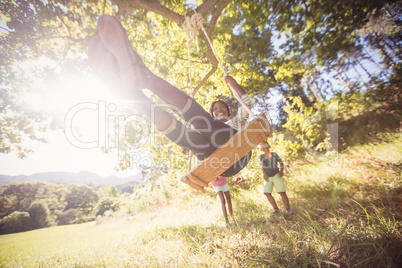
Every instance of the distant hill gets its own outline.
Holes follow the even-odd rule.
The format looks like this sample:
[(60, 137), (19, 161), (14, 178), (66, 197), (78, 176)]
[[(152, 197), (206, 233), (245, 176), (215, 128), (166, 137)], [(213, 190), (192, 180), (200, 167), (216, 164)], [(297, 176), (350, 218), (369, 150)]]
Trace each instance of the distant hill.
[(18, 175), (14, 176), (6, 175), (0, 175), (0, 185), (2, 185), (17, 181), (41, 181), (53, 183), (66, 184), (76, 183), (77, 184), (85, 184), (94, 186), (107, 185), (120, 185), (131, 182), (135, 182), (139, 183), (141, 180), (141, 174), (136, 174), (132, 176), (125, 177), (109, 176), (100, 176), (90, 172), (86, 171), (82, 171), (78, 173), (68, 172), (55, 172), (37, 173), (30, 175)]

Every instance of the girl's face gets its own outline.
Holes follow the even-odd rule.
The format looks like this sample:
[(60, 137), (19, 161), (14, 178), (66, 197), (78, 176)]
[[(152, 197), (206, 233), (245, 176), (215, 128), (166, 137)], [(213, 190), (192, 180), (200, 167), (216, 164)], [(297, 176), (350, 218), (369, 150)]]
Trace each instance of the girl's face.
[(214, 118), (216, 118), (221, 121), (228, 121), (228, 116), (229, 112), (226, 107), (222, 102), (218, 102), (216, 103), (215, 103), (212, 110), (212, 115), (213, 113)]
[(264, 142), (260, 144), (260, 150), (263, 152), (269, 152), (270, 148), (270, 145), (268, 143)]

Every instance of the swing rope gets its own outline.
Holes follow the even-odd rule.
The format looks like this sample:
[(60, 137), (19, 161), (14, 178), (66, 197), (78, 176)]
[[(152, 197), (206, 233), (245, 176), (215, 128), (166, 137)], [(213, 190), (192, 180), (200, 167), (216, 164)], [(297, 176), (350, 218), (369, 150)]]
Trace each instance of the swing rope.
[[(190, 17), (185, 16), (185, 21), (182, 26), (186, 32), (189, 39), (187, 43), (189, 50), (190, 54), (190, 47), (194, 39), (195, 39), (200, 28), (203, 32), (211, 49), (221, 68), (224, 76), (227, 76), (228, 74), (217, 54), (207, 33), (205, 29), (202, 24), (204, 20), (201, 14), (198, 13), (194, 10), (195, 13)], [(241, 98), (229, 83), (228, 85), (236, 99), (238, 100), (251, 117), (255, 117), (254, 113), (251, 110), (243, 101)], [(190, 57), (189, 58), (189, 66), (191, 66)], [(191, 82), (191, 72), (190, 74), (190, 84)], [(191, 83), (190, 88), (192, 91)], [(191, 95), (194, 96), (195, 92)]]
[(191, 60), (191, 46), (194, 40), (196, 40), (197, 50), (199, 50), (198, 43), (198, 37), (197, 39), (198, 32), (204, 20), (202, 16), (200, 14), (196, 13), (200, 16), (193, 16), (191, 17), (185, 16), (185, 20), (182, 26), (186, 33), (188, 38), (187, 44), (188, 50), (188, 58), (189, 70), (189, 74), (190, 92), (192, 92), (192, 96), (193, 98), (196, 92), (193, 92), (192, 85), (192, 81)]
[[(185, 20), (182, 26), (186, 33), (188, 38), (187, 44), (188, 50), (189, 73), (189, 77), (190, 91), (192, 93), (191, 97), (194, 97), (195, 93), (192, 88), (191, 52), (191, 46), (193, 41), (196, 40), (197, 48), (198, 49), (197, 35), (200, 29), (202, 30), (212, 51), (220, 66), (222, 70), (224, 77), (228, 75), (226, 70), (219, 58), (206, 31), (203, 25), (204, 19), (201, 14), (197, 13), (194, 9), (194, 13), (191, 17), (185, 16)], [(248, 113), (252, 118), (256, 117), (249, 107), (243, 101), (234, 88), (229, 84), (228, 85), (236, 99), (240, 102), (242, 106)], [(191, 170), (192, 160), (192, 155), (189, 151), (189, 158), (188, 162), (189, 170)]]
[[(205, 19), (201, 16), (193, 16), (191, 17), (185, 16), (185, 20), (182, 26), (186, 33), (188, 38), (187, 42), (188, 54), (189, 77), (189, 79), (190, 92), (192, 92), (191, 97), (195, 97), (194, 96), (196, 92), (193, 91), (192, 82), (191, 56), (191, 46), (193, 41), (196, 40), (197, 50), (199, 50), (198, 44), (198, 40), (197, 36), (200, 28), (201, 27), (204, 20)], [(188, 162), (188, 170), (191, 170), (192, 166), (192, 153), (193, 152), (189, 151)], [(187, 127), (192, 127), (191, 124), (187, 123)]]

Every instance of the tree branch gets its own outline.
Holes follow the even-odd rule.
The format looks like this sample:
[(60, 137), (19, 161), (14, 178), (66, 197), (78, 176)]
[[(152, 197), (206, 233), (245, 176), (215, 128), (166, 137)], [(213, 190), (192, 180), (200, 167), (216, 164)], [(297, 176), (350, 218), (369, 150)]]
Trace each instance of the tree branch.
[[(131, 12), (134, 8), (143, 9), (158, 14), (162, 16), (167, 19), (171, 20), (175, 22), (182, 28), (182, 25), (185, 19), (185, 15), (180, 15), (164, 6), (154, 0), (134, 0), (130, 1), (120, 0), (111, 0), (113, 4), (117, 5), (119, 8), (119, 13), (126, 12)], [(204, 16), (218, 4), (217, 9), (213, 12), (210, 23), (206, 29), (206, 33), (210, 39), (214, 30), (216, 24), (222, 12), (232, 0), (206, 0), (206, 1), (197, 8), (196, 7), (196, 12)], [(204, 85), (209, 78), (217, 69), (218, 60), (216, 59), (212, 49), (208, 43), (205, 43), (207, 56), (211, 63), (212, 68), (195, 88), (192, 94), (195, 95), (198, 90)], [(195, 11), (191, 11), (186, 14), (186, 16), (192, 16)]]
[[(119, 8), (119, 13), (124, 12), (130, 12), (136, 8), (143, 9), (160, 15), (167, 19), (171, 20), (177, 23), (181, 28), (185, 19), (184, 15), (180, 15), (166, 7), (154, 0), (135, 0), (131, 1), (121, 0), (111, 0), (113, 4), (116, 4)], [(217, 4), (220, 0), (207, 0), (196, 8), (196, 12), (201, 14), (203, 16)], [(185, 16), (192, 16), (194, 13), (194, 11), (189, 11)]]
[(221, 0), (221, 1), (219, 4), (219, 5), (215, 11), (212, 16), (211, 21), (206, 31), (209, 37), (211, 36), (216, 24), (218, 19), (220, 16), (222, 12), (232, 0)]
[(119, 8), (119, 13), (122, 12), (131, 12), (133, 8), (134, 9), (137, 8), (142, 9), (153, 12), (175, 22), (181, 27), (181, 25), (184, 21), (184, 15), (180, 15), (157, 2), (158, 1), (152, 0), (135, 0), (131, 1), (123, 0), (111, 0), (113, 4), (116, 4)]
[(282, 1), (275, 6), (274, 9), (269, 12), (269, 15), (274, 15), (281, 9), (290, 1), (288, 0), (284, 0)]
[[(196, 8), (196, 12), (201, 14), (203, 16), (217, 4), (220, 0), (206, 0), (206, 1)], [(190, 16), (194, 14), (194, 13), (192, 10), (185, 15)]]
[(195, 95), (200, 88), (207, 82), (209, 78), (217, 69), (217, 62), (214, 66), (214, 64), (212, 64), (212, 68), (204, 77), (198, 85), (194, 88), (191, 96), (195, 96)]
[[(205, 42), (207, 56), (211, 62), (212, 67), (211, 69), (201, 81), (194, 89), (192, 93), (193, 97), (199, 89), (204, 85), (209, 78), (217, 69), (218, 61), (215, 56), (208, 42), (206, 40), (206, 44)], [(215, 11), (212, 16), (211, 21), (207, 29), (206, 30), (208, 37), (211, 41), (212, 43), (211, 36), (216, 24), (222, 12), (232, 0), (222, 0), (219, 4), (218, 8)], [(206, 3), (205, 1), (204, 4)]]
[(10, 33), (11, 31), (10, 30), (3, 27), (0, 27), (0, 29)]

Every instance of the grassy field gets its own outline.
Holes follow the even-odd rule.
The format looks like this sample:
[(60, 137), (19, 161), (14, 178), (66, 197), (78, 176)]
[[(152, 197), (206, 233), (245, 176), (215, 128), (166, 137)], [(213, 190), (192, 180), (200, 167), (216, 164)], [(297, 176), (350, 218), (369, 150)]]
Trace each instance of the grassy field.
[[(169, 201), (137, 214), (115, 216), (99, 221), (76, 225), (54, 227), (22, 233), (0, 236), (0, 266), (5, 267), (402, 267), (402, 189), (401, 174), (402, 140), (399, 135), (390, 141), (351, 148), (328, 162), (296, 163), (289, 167), (286, 181), (291, 205), (296, 214), (291, 216), (284, 214), (268, 217), (272, 210), (262, 192), (262, 185), (252, 185), (247, 189), (232, 187), (231, 191), (235, 214), (236, 223), (225, 227), (219, 201), (213, 192), (202, 193), (190, 191), (186, 194), (173, 196)], [(282, 208), (280, 198), (275, 194), (278, 204)]]

